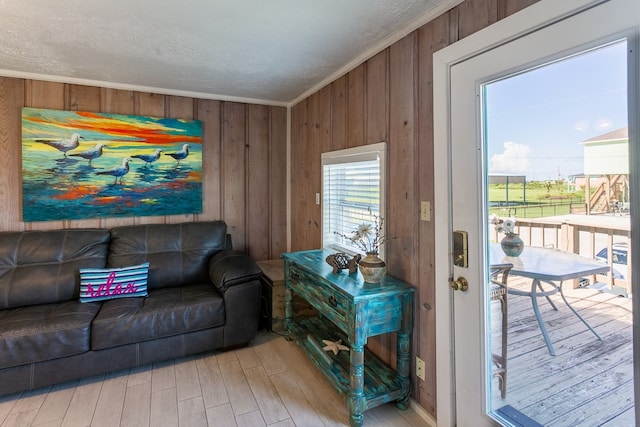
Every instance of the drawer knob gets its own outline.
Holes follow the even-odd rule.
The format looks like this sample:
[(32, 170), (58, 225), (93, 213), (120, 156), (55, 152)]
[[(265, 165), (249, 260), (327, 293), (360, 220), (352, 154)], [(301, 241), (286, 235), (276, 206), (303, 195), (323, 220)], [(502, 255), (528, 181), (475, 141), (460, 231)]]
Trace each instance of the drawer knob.
[(338, 304), (337, 299), (333, 296), (329, 296), (329, 298), (328, 300), (330, 305), (334, 308), (336, 308)]

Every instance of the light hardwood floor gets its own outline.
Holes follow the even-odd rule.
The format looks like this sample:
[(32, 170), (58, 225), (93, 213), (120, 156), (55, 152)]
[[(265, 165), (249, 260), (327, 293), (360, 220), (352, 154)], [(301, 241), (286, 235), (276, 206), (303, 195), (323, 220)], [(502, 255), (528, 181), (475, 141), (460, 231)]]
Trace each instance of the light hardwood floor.
[[(223, 427), (228, 426), (248, 427), (271, 426), (345, 426), (350, 422), (344, 399), (327, 382), (322, 375), (294, 344), (275, 334), (261, 331), (250, 346), (233, 351), (212, 353), (169, 361), (129, 371), (118, 372), (34, 391), (0, 398), (0, 426), (84, 427), (89, 426), (181, 426), (186, 427), (209, 426)], [(391, 426), (395, 427), (424, 426), (430, 425), (413, 410), (400, 411), (391, 403), (365, 412), (364, 423), (366, 427)]]

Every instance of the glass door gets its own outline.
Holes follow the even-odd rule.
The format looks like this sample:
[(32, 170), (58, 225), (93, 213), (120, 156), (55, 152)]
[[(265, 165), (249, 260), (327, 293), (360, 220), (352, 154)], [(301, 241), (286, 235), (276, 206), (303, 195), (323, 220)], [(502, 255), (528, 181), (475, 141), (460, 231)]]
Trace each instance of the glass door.
[[(632, 268), (636, 260), (626, 264), (625, 277), (616, 276), (626, 239), (628, 257), (633, 258), (630, 230), (637, 221), (633, 213), (638, 200), (631, 180), (637, 165), (637, 132), (636, 103), (638, 98), (637, 37), (640, 27), (640, 4), (631, 0), (611, 0), (530, 32), (482, 53), (460, 55), (460, 60), (450, 59), (445, 51), (433, 60), (447, 62), (441, 77), (435, 76), (434, 93), (444, 99), (444, 119), (436, 110), (436, 179), (444, 185), (436, 190), (436, 202), (447, 215), (436, 219), (437, 231), (442, 224), (449, 233), (436, 233), (437, 301), (440, 312), (450, 316), (452, 361), (448, 366), (445, 351), (439, 358), (439, 398), (450, 403), (451, 412), (439, 406), (438, 415), (458, 425), (532, 425), (635, 425), (632, 320)], [(504, 253), (501, 244), (506, 230), (519, 235), (525, 248), (522, 255)], [(462, 232), (467, 263), (458, 263), (452, 234)], [(506, 322), (503, 330), (500, 290), (507, 288)], [(512, 264), (507, 277), (495, 272), (495, 264)], [(591, 62), (611, 61), (602, 72)], [(451, 290), (443, 292), (442, 276), (448, 277)], [(547, 270), (530, 263), (544, 258)], [(441, 349), (447, 338), (440, 333), (438, 343)], [(588, 106), (594, 104), (601, 109), (585, 113)], [(534, 84), (536, 77), (546, 86), (542, 89)], [(444, 256), (449, 255), (448, 272), (444, 268)], [(606, 81), (608, 73), (617, 73), (612, 81)], [(624, 128), (629, 129), (624, 150)], [(502, 352), (503, 336), (506, 343), (506, 356)], [(554, 98), (546, 98), (543, 89), (549, 91)], [(568, 91), (577, 84), (578, 92)]]
[[(633, 349), (630, 269), (626, 261), (631, 241), (630, 226), (629, 134), (627, 116), (627, 39), (618, 40), (486, 83), (481, 86), (485, 152), (485, 209), (483, 217), (488, 219), (486, 258), (490, 264), (487, 288), (488, 346), (491, 354), (490, 409), (506, 419), (529, 419), (546, 426), (634, 425), (633, 408)], [(589, 273), (602, 264), (599, 274)]]

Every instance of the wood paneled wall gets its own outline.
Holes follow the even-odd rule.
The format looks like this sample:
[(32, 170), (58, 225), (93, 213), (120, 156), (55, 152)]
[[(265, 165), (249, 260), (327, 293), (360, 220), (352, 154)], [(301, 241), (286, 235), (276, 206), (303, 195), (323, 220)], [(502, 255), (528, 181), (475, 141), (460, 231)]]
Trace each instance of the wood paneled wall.
[[(286, 249), (286, 149), (287, 125), (286, 108), (174, 96), (69, 84), (0, 77), (0, 231), (93, 227), (107, 228), (119, 225), (151, 223), (169, 223), (223, 219), (227, 223), (236, 248), (247, 252), (256, 259), (277, 258)], [(195, 215), (137, 217), (25, 223), (21, 221), (21, 110), (22, 106), (42, 108), (194, 119), (203, 121), (203, 213)]]
[[(433, 202), (435, 183), (433, 177), (433, 53), (442, 48), (536, 2), (538, 0), (467, 0), (410, 34), (292, 107), (291, 116), (291, 203), (292, 207), (291, 226), (292, 251), (320, 247), (321, 209), (315, 202), (315, 192), (321, 192), (320, 156), (322, 152), (384, 141), (388, 142), (388, 177), (386, 235), (391, 238), (386, 247), (388, 273), (411, 283), (417, 287), (415, 326), (413, 338), (414, 354), (426, 360), (426, 381), (414, 380), (413, 397), (430, 413), (436, 416), (435, 313), (434, 254), (434, 222), (420, 222), (420, 200)], [(395, 364), (395, 337), (387, 335), (369, 341), (368, 346), (386, 361)]]

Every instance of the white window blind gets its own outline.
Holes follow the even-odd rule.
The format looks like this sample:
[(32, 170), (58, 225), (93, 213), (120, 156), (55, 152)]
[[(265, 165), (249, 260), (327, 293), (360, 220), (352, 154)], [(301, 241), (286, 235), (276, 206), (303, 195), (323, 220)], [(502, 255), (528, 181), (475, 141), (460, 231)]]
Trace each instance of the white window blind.
[(323, 183), (322, 211), (323, 215), (323, 247), (335, 250), (357, 253), (363, 252), (348, 240), (336, 234), (338, 233), (350, 236), (360, 223), (375, 223), (375, 215), (384, 217), (385, 160), (386, 148), (385, 142), (366, 146), (326, 153), (322, 153)]

